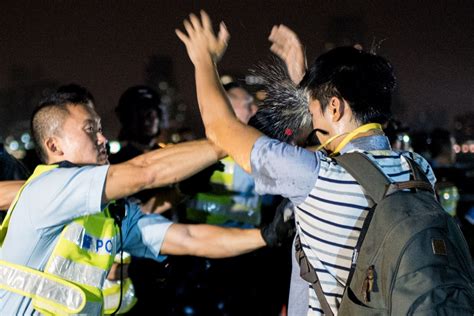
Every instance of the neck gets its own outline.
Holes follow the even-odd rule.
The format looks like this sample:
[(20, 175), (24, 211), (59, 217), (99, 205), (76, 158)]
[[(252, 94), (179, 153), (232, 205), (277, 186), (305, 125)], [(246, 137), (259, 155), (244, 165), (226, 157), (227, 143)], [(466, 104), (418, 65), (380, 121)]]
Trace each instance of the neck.
[(346, 145), (351, 141), (358, 138), (370, 136), (375, 135), (382, 135), (383, 133), (382, 129), (380, 124), (372, 123), (361, 125), (353, 129), (339, 134), (330, 139), (324, 146), (329, 151), (334, 154), (338, 154), (342, 148)]

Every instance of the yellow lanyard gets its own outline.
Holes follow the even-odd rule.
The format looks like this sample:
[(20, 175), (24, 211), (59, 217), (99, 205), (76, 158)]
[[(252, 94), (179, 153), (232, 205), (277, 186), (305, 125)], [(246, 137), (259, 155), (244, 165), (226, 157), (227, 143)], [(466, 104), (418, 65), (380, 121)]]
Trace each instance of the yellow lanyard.
[(367, 132), (371, 130), (382, 130), (382, 126), (380, 124), (376, 123), (369, 123), (361, 126), (349, 133), (345, 133), (336, 135), (330, 138), (316, 149), (319, 150), (325, 148), (326, 146), (337, 138), (342, 137), (340, 136), (346, 135), (339, 145), (336, 148), (329, 156), (332, 157), (338, 154), (339, 154), (340, 150), (346, 146), (353, 138), (360, 134)]

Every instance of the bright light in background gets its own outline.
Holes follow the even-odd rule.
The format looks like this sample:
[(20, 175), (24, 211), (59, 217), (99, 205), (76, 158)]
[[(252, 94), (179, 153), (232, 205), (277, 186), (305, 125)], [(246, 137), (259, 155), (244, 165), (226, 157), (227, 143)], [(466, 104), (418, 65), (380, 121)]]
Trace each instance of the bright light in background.
[(454, 146), (453, 144), (453, 149), (455, 152), (456, 153), (460, 153), (461, 149), (460, 145), (456, 144)]
[(30, 142), (31, 138), (29, 134), (30, 133), (23, 133), (21, 136), (21, 140), (24, 144), (28, 144)]
[(10, 150), (15, 151), (19, 149), (19, 145), (18, 141), (14, 140), (10, 142), (9, 146)]
[(410, 137), (408, 135), (404, 135), (403, 138), (403, 142), (408, 143), (410, 141)]
[(234, 80), (231, 76), (227, 75), (224, 75), (220, 77), (222, 84), (227, 84), (233, 82)]
[(121, 147), (121, 146), (120, 142), (116, 141), (111, 141), (109, 142), (110, 152), (112, 154), (114, 154), (120, 151)]

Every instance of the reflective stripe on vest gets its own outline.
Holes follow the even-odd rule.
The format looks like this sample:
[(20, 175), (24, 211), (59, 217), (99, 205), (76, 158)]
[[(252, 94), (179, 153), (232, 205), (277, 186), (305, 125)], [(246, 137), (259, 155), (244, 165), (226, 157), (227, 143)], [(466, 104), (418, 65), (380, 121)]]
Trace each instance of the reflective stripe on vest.
[[(106, 280), (104, 286), (103, 292), (104, 296), (104, 313), (109, 314), (113, 313), (117, 309), (120, 299), (120, 281), (112, 281)], [(135, 290), (131, 279), (127, 277), (124, 281), (122, 289), (122, 301), (120, 307), (117, 313), (120, 314), (128, 312), (136, 303), (137, 299), (135, 295)]]
[(84, 307), (86, 303), (86, 297), (82, 289), (77, 286), (65, 281), (58, 277), (53, 275), (48, 275), (37, 270), (3, 261), (0, 260), (0, 288), (28, 297), (32, 299), (39, 304), (51, 305), (60, 313), (72, 314), (80, 312)]
[(63, 258), (59, 256), (55, 256), (52, 260), (50, 265), (47, 270), (48, 273), (54, 274), (67, 280), (97, 288), (101, 287), (107, 275), (107, 271), (97, 268), (93, 266), (82, 264)]

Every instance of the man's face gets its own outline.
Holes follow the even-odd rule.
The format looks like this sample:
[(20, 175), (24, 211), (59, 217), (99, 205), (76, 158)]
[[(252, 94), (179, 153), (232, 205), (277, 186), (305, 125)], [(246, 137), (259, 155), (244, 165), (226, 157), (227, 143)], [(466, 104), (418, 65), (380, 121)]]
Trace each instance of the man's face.
[(62, 129), (58, 138), (64, 155), (64, 159), (76, 164), (98, 164), (102, 165), (108, 163), (108, 157), (106, 147), (107, 140), (102, 134), (102, 130), (100, 118), (94, 110), (81, 105), (68, 105), (69, 114), (63, 123)]
[(227, 93), (231, 102), (231, 104), (236, 115), (239, 120), (244, 123), (247, 124), (251, 117), (255, 114), (255, 110), (252, 106), (253, 102), (253, 98), (245, 89), (238, 87), (229, 90)]
[(160, 122), (158, 112), (157, 110), (149, 107), (147, 108), (141, 108), (137, 111), (137, 115), (135, 123), (135, 128), (138, 134), (140, 133), (139, 137), (153, 137), (157, 135), (159, 131), (159, 124)]

